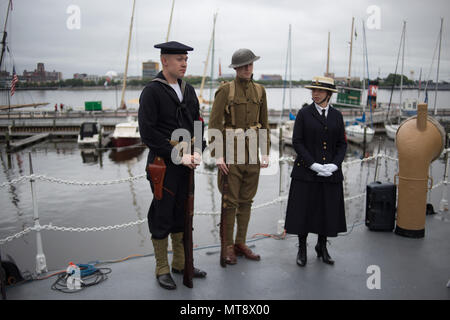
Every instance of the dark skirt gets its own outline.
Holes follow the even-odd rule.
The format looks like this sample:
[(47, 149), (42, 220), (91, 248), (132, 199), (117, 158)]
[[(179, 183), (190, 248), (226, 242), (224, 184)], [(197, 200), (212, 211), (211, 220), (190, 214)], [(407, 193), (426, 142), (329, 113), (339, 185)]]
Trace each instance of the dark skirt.
[(342, 183), (334, 183), (310, 182), (292, 179), (288, 199), (285, 223), (286, 232), (290, 234), (305, 235), (309, 233), (313, 233), (330, 237), (336, 237), (338, 233), (347, 232), (345, 213), (343, 189)]

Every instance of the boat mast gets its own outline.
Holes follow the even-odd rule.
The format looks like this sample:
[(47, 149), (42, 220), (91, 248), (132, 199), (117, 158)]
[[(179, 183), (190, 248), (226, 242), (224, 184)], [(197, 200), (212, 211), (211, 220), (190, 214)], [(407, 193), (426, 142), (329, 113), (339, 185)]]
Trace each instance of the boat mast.
[(290, 104), (289, 114), (291, 113), (292, 109), (292, 48), (291, 25), (289, 25), (289, 66), (290, 70), (289, 81), (289, 106)]
[(211, 49), (213, 44), (215, 31), (215, 26), (217, 15), (217, 13), (214, 14), (213, 23), (213, 29), (212, 34), (209, 45), (203, 73), (203, 75), (199, 94), (198, 99), (200, 103), (204, 103), (203, 92), (206, 76), (207, 69), (209, 61), (209, 57), (211, 52)]
[(419, 100), (420, 96), (421, 83), (422, 73), (422, 68), (420, 68), (419, 80), (418, 91), (418, 95), (417, 100)]
[(212, 97), (214, 72), (214, 64), (215, 44), (215, 25), (216, 23), (217, 11), (215, 15), (214, 14), (214, 19), (212, 35), (212, 43), (211, 62), (211, 68), (210, 87), (210, 93), (209, 102), (210, 106), (209, 108), (209, 112), (211, 111)]
[(406, 21), (404, 21), (403, 29), (403, 33), (402, 56), (401, 73), (400, 78), (400, 96), (399, 107), (401, 111), (402, 104), (402, 100), (403, 82), (404, 62), (405, 43), (406, 35)]
[(366, 66), (365, 62), (366, 54), (366, 42), (364, 20), (362, 21), (363, 35), (364, 39), (363, 40), (363, 79), (362, 83), (363, 89), (362, 93), (361, 100), (360, 99), (363, 109), (363, 114), (365, 115), (366, 104), (364, 99), (364, 95), (366, 91), (365, 81), (366, 75)]
[(352, 26), (351, 31), (350, 48), (349, 62), (348, 79), (348, 85), (350, 88), (351, 84), (351, 72), (352, 54), (353, 41), (354, 23), (354, 17), (352, 17)]
[(125, 67), (123, 83), (121, 99), (120, 105), (119, 109), (126, 109), (126, 105), (124, 101), (126, 87), (127, 77), (128, 68), (129, 56), (130, 45), (131, 43), (132, 29), (134, 17), (135, 5), (135, 0), (133, 0), (133, 6), (131, 19), (130, 26), (129, 34), (127, 51)]
[(442, 38), (443, 22), (443, 18), (441, 18), (440, 35), (439, 45), (438, 58), (437, 72), (435, 88), (434, 110), (434, 115), (437, 115), (437, 93), (439, 77), (440, 62), (441, 46)]
[(291, 42), (291, 24), (289, 24), (288, 46), (287, 49), (286, 56), (285, 75), (283, 83), (284, 83), (283, 88), (282, 111), (281, 109), (281, 111), (279, 120), (279, 124), (281, 125), (283, 113), (284, 111), (285, 101), (285, 97), (286, 85), (288, 74), (288, 70), (289, 58)]
[(386, 115), (386, 119), (385, 122), (389, 121), (390, 122), (389, 114), (392, 101), (393, 93), (396, 81), (398, 66), (402, 45), (404, 34), (405, 29), (403, 27), (399, 47), (397, 57), (395, 70), (394, 75), (394, 77), (391, 88), (390, 98), (388, 106), (388, 110)]
[(2, 41), (2, 46), (0, 60), (0, 71), (3, 62), (3, 58), (6, 47), (6, 43), (7, 33), (6, 29), (7, 27), (7, 23), (9, 15), (11, 3), (11, 1), (9, 1), (7, 11), (7, 15), (5, 20), (3, 36)]
[(330, 32), (328, 32), (328, 39), (327, 56), (327, 61), (326, 72), (325, 76), (328, 77), (329, 77), (329, 68), (330, 52)]
[(168, 29), (166, 37), (166, 42), (170, 41), (168, 40), (169, 38), (171, 26), (173, 13), (175, 0), (172, 1), (172, 5), (171, 12), (169, 22)]

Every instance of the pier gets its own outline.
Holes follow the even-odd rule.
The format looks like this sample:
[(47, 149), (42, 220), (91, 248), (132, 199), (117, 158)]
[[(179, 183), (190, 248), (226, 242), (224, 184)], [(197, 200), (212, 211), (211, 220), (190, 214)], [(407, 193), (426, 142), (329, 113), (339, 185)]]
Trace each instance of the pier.
[[(116, 124), (126, 121), (128, 117), (132, 117), (137, 118), (139, 112), (135, 109), (131, 110), (77, 111), (58, 112), (52, 111), (22, 111), (0, 112), (0, 137), (5, 136), (7, 132), (12, 136), (20, 137), (29, 136), (39, 133), (50, 133), (54, 136), (61, 137), (76, 137), (79, 132), (80, 126), (83, 122), (90, 121), (97, 121), (103, 128), (105, 136), (113, 132)], [(401, 116), (398, 108), (392, 107), (389, 112), (387, 108), (383, 107), (371, 112), (366, 112), (366, 121), (369, 125), (373, 124), (376, 132), (384, 132), (384, 123), (386, 119), (395, 120)], [(281, 110), (269, 109), (269, 124), (272, 129), (277, 128), (281, 120), (283, 122), (289, 119), (289, 110), (284, 110), (281, 116)], [(429, 115), (432, 116), (442, 124), (446, 129), (446, 131), (450, 131), (450, 108), (446, 109), (437, 109), (437, 115), (433, 115), (433, 110), (429, 110)], [(340, 109), (344, 117), (345, 121), (351, 122), (362, 116), (362, 110), (358, 109)], [(201, 112), (206, 124), (209, 118), (209, 112), (207, 107), (203, 107)], [(295, 115), (299, 109), (295, 109), (291, 111)]]
[(11, 151), (15, 151), (41, 141), (46, 139), (51, 135), (48, 133), (40, 133), (27, 138), (21, 139), (17, 141), (11, 142), (7, 138), (7, 148)]

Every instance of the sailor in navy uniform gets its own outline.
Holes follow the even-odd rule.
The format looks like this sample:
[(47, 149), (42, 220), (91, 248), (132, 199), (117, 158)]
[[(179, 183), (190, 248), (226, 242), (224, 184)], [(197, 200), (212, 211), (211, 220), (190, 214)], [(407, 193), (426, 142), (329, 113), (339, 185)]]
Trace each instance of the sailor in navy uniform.
[[(161, 55), (162, 71), (158, 73), (156, 77), (146, 85), (140, 96), (140, 105), (138, 115), (140, 136), (142, 140), (149, 148), (147, 164), (152, 163), (156, 157), (162, 158), (166, 166), (166, 170), (163, 185), (163, 196), (161, 200), (153, 199), (148, 214), (148, 222), (153, 244), (155, 250), (156, 268), (156, 276), (161, 287), (168, 289), (175, 289), (176, 285), (171, 276), (167, 255), (169, 234), (171, 235), (173, 252), (172, 267), (172, 273), (183, 273), (184, 263), (184, 250), (183, 241), (185, 202), (188, 196), (188, 184), (189, 170), (194, 169), (198, 164), (193, 155), (187, 162), (180, 164), (173, 163), (171, 157), (173, 147), (172, 134), (174, 130), (182, 128), (188, 130), (192, 137), (194, 137), (194, 121), (203, 121), (200, 116), (199, 103), (194, 88), (182, 79), (187, 69), (187, 52), (194, 49), (175, 41), (165, 43), (157, 44), (155, 48), (161, 49)], [(194, 277), (205, 277), (207, 273), (194, 267)], [(207, 144), (201, 139), (200, 150), (196, 150), (199, 156)], [(149, 172), (146, 172), (153, 192), (154, 188)]]
[(304, 87), (312, 90), (313, 103), (300, 109), (296, 117), (293, 133), (292, 143), (297, 155), (291, 175), (291, 182), (287, 207), (285, 225), (286, 233), (297, 234), (299, 238), (299, 249), (296, 262), (300, 266), (304, 266), (307, 260), (306, 243), (308, 233), (318, 234), (318, 241), (315, 249), (318, 257), (328, 264), (334, 264), (326, 247), (327, 237), (336, 237), (338, 233), (346, 231), (346, 225), (343, 188), (343, 177), (341, 166), (345, 156), (347, 145), (343, 117), (340, 111), (332, 107), (329, 103), (333, 92), (337, 92), (333, 79), (324, 77), (315, 77), (310, 85)]

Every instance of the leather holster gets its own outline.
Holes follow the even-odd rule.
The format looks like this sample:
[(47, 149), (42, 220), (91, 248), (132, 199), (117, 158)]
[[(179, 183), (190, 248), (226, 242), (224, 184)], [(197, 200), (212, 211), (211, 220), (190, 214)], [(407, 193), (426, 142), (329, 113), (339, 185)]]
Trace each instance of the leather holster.
[(163, 196), (163, 186), (164, 178), (166, 170), (166, 166), (164, 161), (162, 157), (156, 156), (153, 162), (148, 164), (147, 169), (148, 172), (152, 181), (154, 190), (154, 196), (157, 200), (161, 200)]

